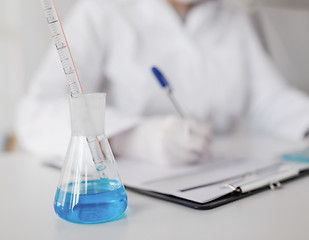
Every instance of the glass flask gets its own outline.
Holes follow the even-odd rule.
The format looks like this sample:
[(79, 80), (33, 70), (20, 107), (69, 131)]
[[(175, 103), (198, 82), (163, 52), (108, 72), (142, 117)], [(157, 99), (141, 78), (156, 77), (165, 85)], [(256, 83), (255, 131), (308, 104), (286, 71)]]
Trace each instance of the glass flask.
[(57, 215), (67, 221), (79, 223), (97, 223), (110, 221), (122, 215), (126, 209), (127, 205), (127, 196), (120, 179), (114, 157), (105, 134), (104, 128), (105, 118), (105, 103), (106, 95), (102, 93), (71, 96), (70, 101), (71, 126), (72, 134), (68, 149), (62, 169), (54, 203), (54, 208)]

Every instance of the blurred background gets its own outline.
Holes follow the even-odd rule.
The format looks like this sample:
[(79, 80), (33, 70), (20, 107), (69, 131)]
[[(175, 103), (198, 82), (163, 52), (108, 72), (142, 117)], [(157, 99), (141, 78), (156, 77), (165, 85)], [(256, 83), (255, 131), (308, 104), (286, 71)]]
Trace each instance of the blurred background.
[[(0, 151), (11, 147), (14, 142), (8, 137), (13, 135), (14, 131), (14, 115), (19, 101), (27, 89), (28, 84), (36, 69), (42, 60), (50, 40), (49, 31), (44, 18), (39, 0), (0, 0), (0, 109), (1, 113), (0, 124)], [(225, 0), (240, 8), (248, 14), (249, 14), (263, 43), (279, 70), (288, 82), (297, 87), (309, 93), (309, 20), (309, 0)], [(66, 14), (70, 9), (78, 0), (56, 0), (61, 17), (65, 17)]]

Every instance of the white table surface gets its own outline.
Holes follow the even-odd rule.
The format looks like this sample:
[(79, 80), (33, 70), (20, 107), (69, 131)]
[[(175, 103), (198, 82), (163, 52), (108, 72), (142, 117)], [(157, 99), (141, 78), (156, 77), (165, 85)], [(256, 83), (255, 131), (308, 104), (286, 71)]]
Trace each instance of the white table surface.
[[(69, 223), (56, 216), (53, 209), (53, 202), (60, 171), (44, 166), (39, 158), (20, 152), (0, 155), (0, 187), (1, 191), (0, 206), (0, 240), (21, 239), (37, 239), (44, 240), (55, 239), (76, 240), (80, 239), (129, 240), (195, 239), (211, 240), (220, 239), (238, 239), (255, 240), (276, 239), (280, 240), (291, 239), (309, 239), (309, 176), (287, 184), (280, 190), (264, 192), (220, 207), (212, 210), (202, 211), (192, 209), (179, 205), (127, 191), (129, 200), (129, 205), (124, 217), (117, 221), (94, 225), (85, 225)], [(262, 137), (245, 137), (235, 136), (231, 138), (223, 138), (215, 142), (214, 149), (219, 154), (242, 154), (248, 156), (272, 158), (282, 152), (301, 148), (303, 144), (284, 141)]]

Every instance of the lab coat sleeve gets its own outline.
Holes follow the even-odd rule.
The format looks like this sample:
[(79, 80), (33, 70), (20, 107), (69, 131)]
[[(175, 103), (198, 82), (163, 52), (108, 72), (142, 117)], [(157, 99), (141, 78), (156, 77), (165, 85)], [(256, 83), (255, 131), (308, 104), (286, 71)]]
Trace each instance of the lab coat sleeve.
[[(30, 152), (45, 158), (63, 158), (66, 152), (70, 138), (70, 122), (68, 90), (64, 73), (55, 48), (51, 46), (45, 60), (35, 76), (25, 97), (22, 101), (17, 114), (16, 133), (21, 147)], [(102, 10), (102, 3), (107, 1), (81, 1), (75, 8), (65, 22), (64, 27), (71, 50), (85, 93), (89, 93), (101, 91), (105, 91), (104, 86), (104, 59), (106, 56), (108, 33), (108, 21), (104, 20), (114, 11), (106, 4)], [(114, 124), (107, 131), (108, 137), (114, 135), (131, 127), (137, 123), (138, 117), (128, 116), (119, 112), (114, 108), (107, 106), (106, 113), (107, 119), (106, 124)]]
[(246, 19), (244, 19), (242, 24), (244, 32), (244, 46), (246, 46), (246, 61), (248, 65), (250, 84), (249, 88), (250, 102), (248, 110), (251, 127), (255, 130), (260, 131), (264, 131), (289, 139), (299, 140), (304, 138), (304, 134), (309, 130), (309, 99), (307, 95), (292, 87), (282, 80), (282, 78), (273, 65), (265, 52), (252, 27)]

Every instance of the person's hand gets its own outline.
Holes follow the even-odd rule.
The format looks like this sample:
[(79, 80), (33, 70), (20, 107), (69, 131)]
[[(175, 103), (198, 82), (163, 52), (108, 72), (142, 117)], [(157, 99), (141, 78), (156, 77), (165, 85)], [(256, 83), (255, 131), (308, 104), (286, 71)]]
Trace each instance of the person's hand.
[(187, 119), (183, 119), (179, 117), (171, 116), (163, 120), (161, 129), (161, 136), (157, 139), (157, 143), (159, 147), (158, 151), (161, 155), (165, 162), (176, 164), (182, 164), (193, 163), (201, 160), (209, 156), (209, 146), (211, 142), (212, 136), (211, 125), (207, 122), (191, 118)]
[(207, 122), (198, 120), (193, 118), (185, 119), (175, 116), (169, 116), (167, 117), (151, 118), (147, 120), (140, 125), (126, 133), (113, 139), (111, 143), (116, 154), (127, 157), (138, 158), (142, 160), (146, 160), (162, 164), (189, 164), (194, 163), (209, 157), (209, 148), (212, 136), (211, 125)]

